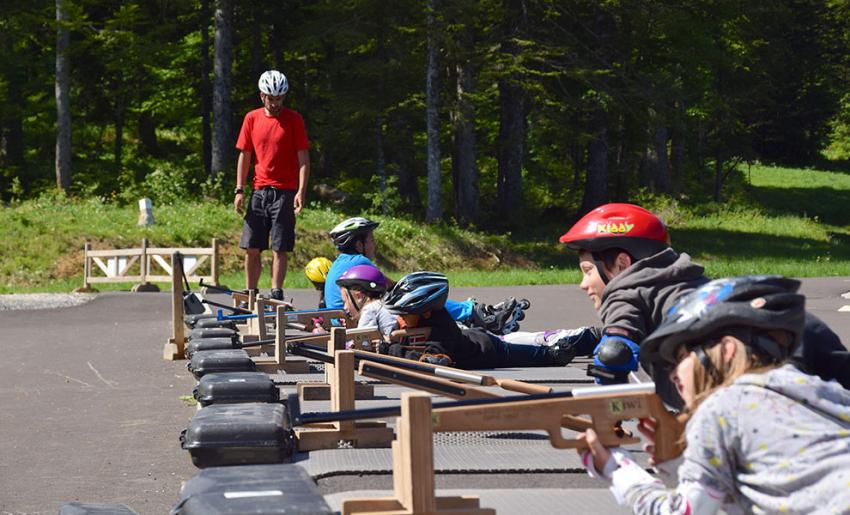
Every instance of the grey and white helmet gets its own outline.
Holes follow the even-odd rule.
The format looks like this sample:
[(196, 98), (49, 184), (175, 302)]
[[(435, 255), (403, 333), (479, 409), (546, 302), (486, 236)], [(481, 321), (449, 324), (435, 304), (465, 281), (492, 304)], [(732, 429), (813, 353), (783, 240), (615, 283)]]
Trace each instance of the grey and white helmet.
[(276, 70), (268, 70), (262, 74), (258, 82), (259, 90), (266, 95), (275, 96), (280, 96), (285, 94), (288, 90), (288, 80), (284, 74)]
[(379, 223), (364, 217), (355, 217), (345, 220), (332, 229), (329, 233), (336, 247), (341, 251), (350, 250), (359, 239), (378, 227)]
[(805, 297), (797, 292), (801, 282), (776, 275), (756, 275), (713, 280), (681, 298), (665, 315), (660, 326), (641, 343), (641, 361), (647, 364), (676, 363), (676, 351), (682, 343), (690, 348), (702, 344), (706, 338), (715, 335), (723, 329), (746, 328), (756, 332), (775, 330), (784, 331), (793, 336), (793, 341), (788, 346), (781, 346), (767, 339), (755, 336), (744, 343), (770, 356), (774, 361), (779, 362), (791, 355), (800, 341), (805, 322)]
[(445, 304), (448, 294), (448, 281), (445, 275), (435, 272), (422, 271), (412, 273), (402, 278), (384, 297), (384, 306), (391, 314), (420, 314), (442, 308)]

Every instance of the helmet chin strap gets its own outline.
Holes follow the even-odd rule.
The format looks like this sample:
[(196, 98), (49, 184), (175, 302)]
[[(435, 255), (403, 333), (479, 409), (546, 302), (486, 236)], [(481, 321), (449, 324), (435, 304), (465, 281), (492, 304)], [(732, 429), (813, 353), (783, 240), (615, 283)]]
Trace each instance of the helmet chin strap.
[(353, 305), (358, 312), (362, 311), (361, 310), (361, 306), (357, 301), (350, 288), (349, 287), (345, 287), (345, 289), (350, 300)]
[(600, 256), (597, 252), (591, 252), (591, 256), (599, 274), (603, 284), (607, 286), (610, 281), (610, 279), (605, 271), (604, 263)]

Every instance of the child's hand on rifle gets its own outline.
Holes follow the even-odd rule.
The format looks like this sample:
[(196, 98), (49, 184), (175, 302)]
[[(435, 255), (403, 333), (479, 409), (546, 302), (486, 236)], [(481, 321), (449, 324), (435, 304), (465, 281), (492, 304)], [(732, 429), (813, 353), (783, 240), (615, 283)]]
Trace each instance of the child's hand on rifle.
[(655, 457), (655, 442), (657, 422), (651, 418), (640, 418), (637, 428), (647, 441), (643, 446), (644, 451), (650, 455), (649, 462), (653, 467), (657, 464)]
[(611, 456), (610, 452), (600, 441), (596, 432), (592, 429), (588, 428), (585, 432), (578, 435), (576, 439), (584, 439), (587, 443), (588, 449), (578, 451), (582, 458), (583, 462), (592, 457), (595, 470), (599, 471), (603, 471)]

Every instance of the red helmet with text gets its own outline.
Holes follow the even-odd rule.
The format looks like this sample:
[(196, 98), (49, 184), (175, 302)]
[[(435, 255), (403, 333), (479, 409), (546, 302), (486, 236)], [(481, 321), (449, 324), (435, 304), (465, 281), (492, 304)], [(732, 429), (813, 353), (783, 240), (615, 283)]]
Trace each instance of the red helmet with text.
[(633, 259), (639, 260), (657, 253), (671, 246), (668, 232), (662, 221), (649, 211), (639, 206), (625, 203), (609, 203), (593, 209), (572, 226), (559, 240), (571, 248), (580, 251), (584, 250), (595, 253), (614, 248), (622, 249), (631, 255)]

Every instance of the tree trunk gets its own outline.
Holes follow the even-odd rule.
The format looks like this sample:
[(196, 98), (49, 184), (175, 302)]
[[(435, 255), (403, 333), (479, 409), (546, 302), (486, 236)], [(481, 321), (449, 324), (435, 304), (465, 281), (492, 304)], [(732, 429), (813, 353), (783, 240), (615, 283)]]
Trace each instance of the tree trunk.
[(142, 152), (148, 155), (155, 156), (158, 154), (158, 143), (156, 133), (156, 125), (153, 117), (147, 112), (139, 112), (138, 125), (140, 145)]
[[(16, 112), (3, 121), (3, 133), (2, 152), (3, 156), (1, 161), (4, 165), (19, 168), (24, 168), (23, 121), (19, 113)], [(10, 98), (18, 98), (16, 97), (10, 96)]]
[(525, 135), (525, 93), (520, 85), (513, 82), (509, 79), (500, 79), (499, 85), (500, 127), (499, 127), (497, 156), (498, 162), (497, 209), (507, 224), (513, 226), (517, 224), (521, 215), (522, 201), (522, 190), (521, 177)]
[[(475, 148), (476, 143), (474, 122), (475, 118), (474, 108), (469, 98), (474, 89), (474, 72), (470, 63), (460, 59), (456, 66), (457, 106), (455, 117), (454, 137), (455, 141), (453, 158), (454, 198), (455, 210), (458, 222), (462, 225), (472, 224), (477, 220), (479, 213), (478, 173)], [(472, 43), (468, 28), (463, 43), (463, 48), (470, 48)]]
[(122, 167), (123, 141), (124, 123), (125, 125), (123, 99), (119, 98), (116, 98), (115, 115), (115, 130), (114, 153), (114, 165), (116, 174), (120, 174)]
[(670, 175), (667, 154), (668, 129), (661, 120), (653, 113), (648, 117), (651, 121), (648, 132), (649, 142), (645, 150), (645, 158), (642, 164), (641, 183), (652, 191), (666, 193), (670, 193)]
[(210, 11), (209, 0), (201, 0), (201, 21), (200, 25), (201, 37), (201, 73), (199, 79), (201, 121), (202, 127), (202, 151), (204, 171), (206, 176), (211, 176), (212, 170), (211, 164), (212, 154), (211, 148), (212, 144), (211, 123), (212, 100), (209, 76), (210, 72), (209, 39), (209, 30)]
[(427, 45), (426, 102), (427, 161), (428, 195), (428, 201), (426, 215), (426, 221), (430, 223), (438, 221), (442, 218), (442, 186), (440, 166), (440, 132), (439, 109), (439, 79), (438, 70), (440, 65), (438, 53), (439, 45), (435, 15), (438, 8), (438, 0), (428, 0), (427, 5), (428, 12), (427, 19), (428, 32)]
[(211, 155), (211, 171), (214, 176), (226, 171), (230, 166), (233, 144), (231, 140), (231, 126), (232, 120), (230, 95), (231, 79), (231, 52), (232, 48), (231, 35), (231, 6), (229, 0), (215, 0), (215, 27), (214, 60), (213, 101), (213, 137)]
[(718, 149), (715, 153), (715, 165), (714, 198), (715, 202), (722, 202), (723, 169), (723, 157), (721, 151)]
[(376, 145), (377, 153), (376, 160), (377, 169), (379, 180), (379, 187), (381, 194), (381, 206), (382, 214), (388, 215), (387, 198), (387, 179), (386, 164), (384, 148), (383, 125), (383, 117), (380, 113), (376, 118), (375, 129)]
[(578, 143), (574, 142), (571, 147), (570, 155), (573, 168), (573, 178), (571, 190), (572, 192), (578, 191), (580, 186), (584, 163), (584, 148)]
[(64, 7), (64, 0), (56, 0), (56, 16), (57, 26), (55, 70), (56, 74), (55, 85), (55, 93), (57, 116), (57, 129), (55, 159), (55, 168), (57, 185), (58, 189), (67, 190), (71, 184), (71, 117), (69, 91), (70, 79), (70, 62), (68, 54), (70, 39), (69, 30), (65, 24), (67, 17)]
[(608, 202), (608, 136), (606, 116), (600, 109), (594, 114), (593, 125), (594, 134), (588, 145), (587, 176), (581, 210), (583, 214), (598, 206)]
[(393, 142), (405, 142), (402, 144), (390, 145), (391, 151), (395, 146), (395, 151), (392, 152), (391, 161), (396, 165), (398, 181), (397, 186), (399, 195), (402, 201), (403, 209), (409, 212), (420, 213), (422, 209), (422, 201), (419, 190), (417, 178), (410, 152), (405, 145), (413, 139), (411, 133), (410, 124), (398, 114), (389, 118), (390, 128), (389, 132), (393, 137)]
[(676, 103), (676, 107), (673, 124), (670, 136), (671, 141), (670, 150), (670, 163), (672, 190), (678, 192), (682, 191), (684, 185), (685, 165), (686, 156), (685, 155), (686, 148), (685, 137), (686, 136), (685, 127), (683, 102), (679, 99)]
[[(498, 80), (499, 98), (499, 120), (500, 124), (497, 142), (498, 175), (497, 192), (497, 211), (502, 215), (502, 219), (508, 226), (517, 226), (522, 212), (522, 187), (521, 176), (525, 142), (527, 103), (526, 94), (520, 82), (521, 76), (515, 75), (503, 77)], [(506, 0), (506, 22), (503, 47), (505, 53), (515, 57), (522, 51), (513, 39), (521, 36), (527, 23), (527, 12), (525, 0)]]

